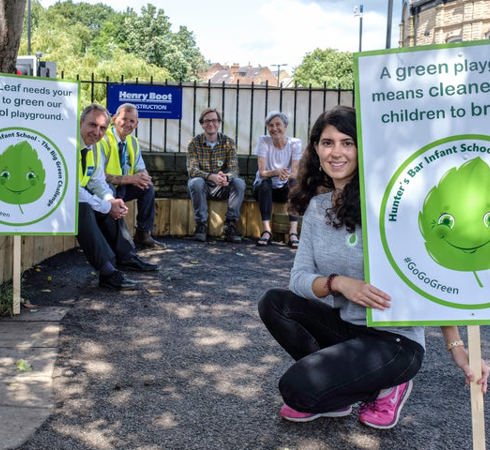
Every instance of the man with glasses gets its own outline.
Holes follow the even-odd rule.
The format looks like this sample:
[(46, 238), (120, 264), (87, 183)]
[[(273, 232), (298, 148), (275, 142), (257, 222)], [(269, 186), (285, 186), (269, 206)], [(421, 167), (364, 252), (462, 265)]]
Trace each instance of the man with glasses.
[(202, 242), (206, 241), (208, 212), (207, 203), (208, 198), (220, 200), (228, 199), (228, 208), (226, 214), (224, 232), (226, 241), (237, 243), (241, 241), (241, 237), (237, 230), (237, 222), (240, 217), (240, 210), (244, 197), (246, 186), (244, 180), (238, 177), (238, 161), (234, 141), (229, 137), (218, 131), (221, 124), (221, 116), (215, 108), (207, 108), (201, 114), (199, 120), (204, 132), (196, 136), (190, 141), (187, 151), (187, 168), (189, 176), (188, 187), (193, 207), (196, 224), (194, 239)]

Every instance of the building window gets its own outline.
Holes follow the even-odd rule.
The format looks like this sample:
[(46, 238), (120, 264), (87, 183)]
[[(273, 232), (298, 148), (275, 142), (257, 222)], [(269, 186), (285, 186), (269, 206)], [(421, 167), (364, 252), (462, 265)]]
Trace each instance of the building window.
[(490, 39), (490, 31), (487, 31), (485, 34), (485, 38), (488, 39)]
[(461, 35), (454, 35), (456, 36), (451, 36), (446, 38), (446, 42), (449, 43), (462, 42), (462, 38)]

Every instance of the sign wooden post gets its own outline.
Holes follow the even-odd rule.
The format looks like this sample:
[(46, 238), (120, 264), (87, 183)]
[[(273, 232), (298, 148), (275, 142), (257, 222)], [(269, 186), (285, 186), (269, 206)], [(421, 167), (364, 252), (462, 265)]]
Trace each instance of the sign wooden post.
[(20, 315), (21, 291), (21, 236), (16, 234), (13, 238), (13, 303), (13, 315)]
[(481, 386), (475, 382), (482, 376), (481, 363), (481, 352), (480, 329), (478, 325), (470, 325), (467, 327), (468, 333), (468, 340), (469, 360), (471, 369), (475, 375), (475, 381), (471, 383), (470, 389), (471, 397), (472, 426), (473, 438), (473, 450), (485, 450), (485, 431), (483, 394), (481, 390)]
[[(385, 310), (368, 309), (367, 326), (468, 326), (469, 363), (476, 379), (481, 378), (480, 326), (490, 324), (490, 302), (488, 296), (490, 285), (490, 149), (488, 90), (488, 57), (490, 46), (487, 40), (481, 41), (359, 53), (355, 55), (357, 124), (365, 270), (367, 281), (391, 295), (393, 305)], [(480, 385), (473, 381), (470, 385), (473, 440), (473, 450), (485, 450), (484, 403)]]
[(77, 231), (78, 183), (78, 173), (79, 99), (80, 83), (63, 80), (57, 80), (0, 73), (0, 164), (2, 181), (0, 185), (0, 235), (13, 236), (12, 283), (13, 287), (12, 310), (14, 315), (20, 314), (21, 300), (21, 256), (22, 236), (37, 235), (75, 235)]

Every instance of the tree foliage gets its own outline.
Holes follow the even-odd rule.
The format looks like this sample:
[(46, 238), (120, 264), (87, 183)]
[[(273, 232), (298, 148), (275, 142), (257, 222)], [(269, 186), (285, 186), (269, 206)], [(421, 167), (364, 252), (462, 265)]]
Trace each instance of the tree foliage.
[[(31, 44), (32, 53), (42, 52), (44, 60), (56, 61), (58, 72), (63, 72), (65, 78), (73, 78), (77, 75), (86, 80), (93, 73), (96, 79), (105, 78), (116, 80), (123, 78), (129, 80), (149, 81), (151, 78), (155, 81), (191, 81), (195, 80), (204, 63), (204, 59), (196, 45), (193, 33), (184, 28), (175, 33), (171, 31), (172, 26), (164, 11), (150, 4), (142, 8), (140, 15), (130, 8), (123, 12), (118, 12), (109, 6), (103, 4), (75, 3), (71, 0), (59, 1), (45, 10), (37, 0), (32, 1), (31, 27), (32, 33)], [(27, 54), (27, 26), (25, 26), (19, 54)], [(100, 98), (97, 90), (96, 99)]]
[(80, 24), (87, 28), (94, 33), (98, 33), (105, 22), (110, 21), (115, 12), (110, 6), (99, 3), (98, 4), (80, 3), (75, 4), (70, 0), (56, 3), (46, 11), (46, 17), (49, 23), (61, 23), (70, 26)]
[(149, 63), (158, 66), (167, 68), (174, 79), (179, 79), (189, 81), (196, 79), (198, 72), (203, 68), (204, 60), (197, 47), (193, 34), (183, 27), (176, 33), (171, 33), (171, 23), (162, 9), (158, 9), (149, 3), (146, 7), (142, 7), (140, 15), (129, 12), (124, 19), (124, 26), (119, 35), (119, 41), (124, 50), (132, 52)]
[(353, 86), (353, 60), (351, 52), (342, 52), (332, 49), (321, 49), (317, 48), (312, 52), (306, 54), (300, 66), (297, 67), (292, 78), (298, 85), (303, 86), (321, 87), (326, 83), (327, 87), (334, 88), (340, 87), (346, 89), (351, 89)]

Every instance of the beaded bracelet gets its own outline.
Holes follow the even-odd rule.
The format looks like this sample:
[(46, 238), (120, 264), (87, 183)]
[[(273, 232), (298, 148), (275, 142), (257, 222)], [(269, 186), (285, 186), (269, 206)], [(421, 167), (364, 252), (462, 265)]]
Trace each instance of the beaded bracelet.
[(454, 348), (462, 346), (464, 346), (464, 342), (461, 340), (456, 340), (447, 344), (447, 350), (450, 351)]
[(339, 275), (335, 273), (331, 273), (327, 278), (325, 285), (326, 291), (327, 289), (327, 294), (325, 295), (335, 295), (337, 291), (333, 291), (332, 288), (332, 282), (335, 277), (339, 276)]

